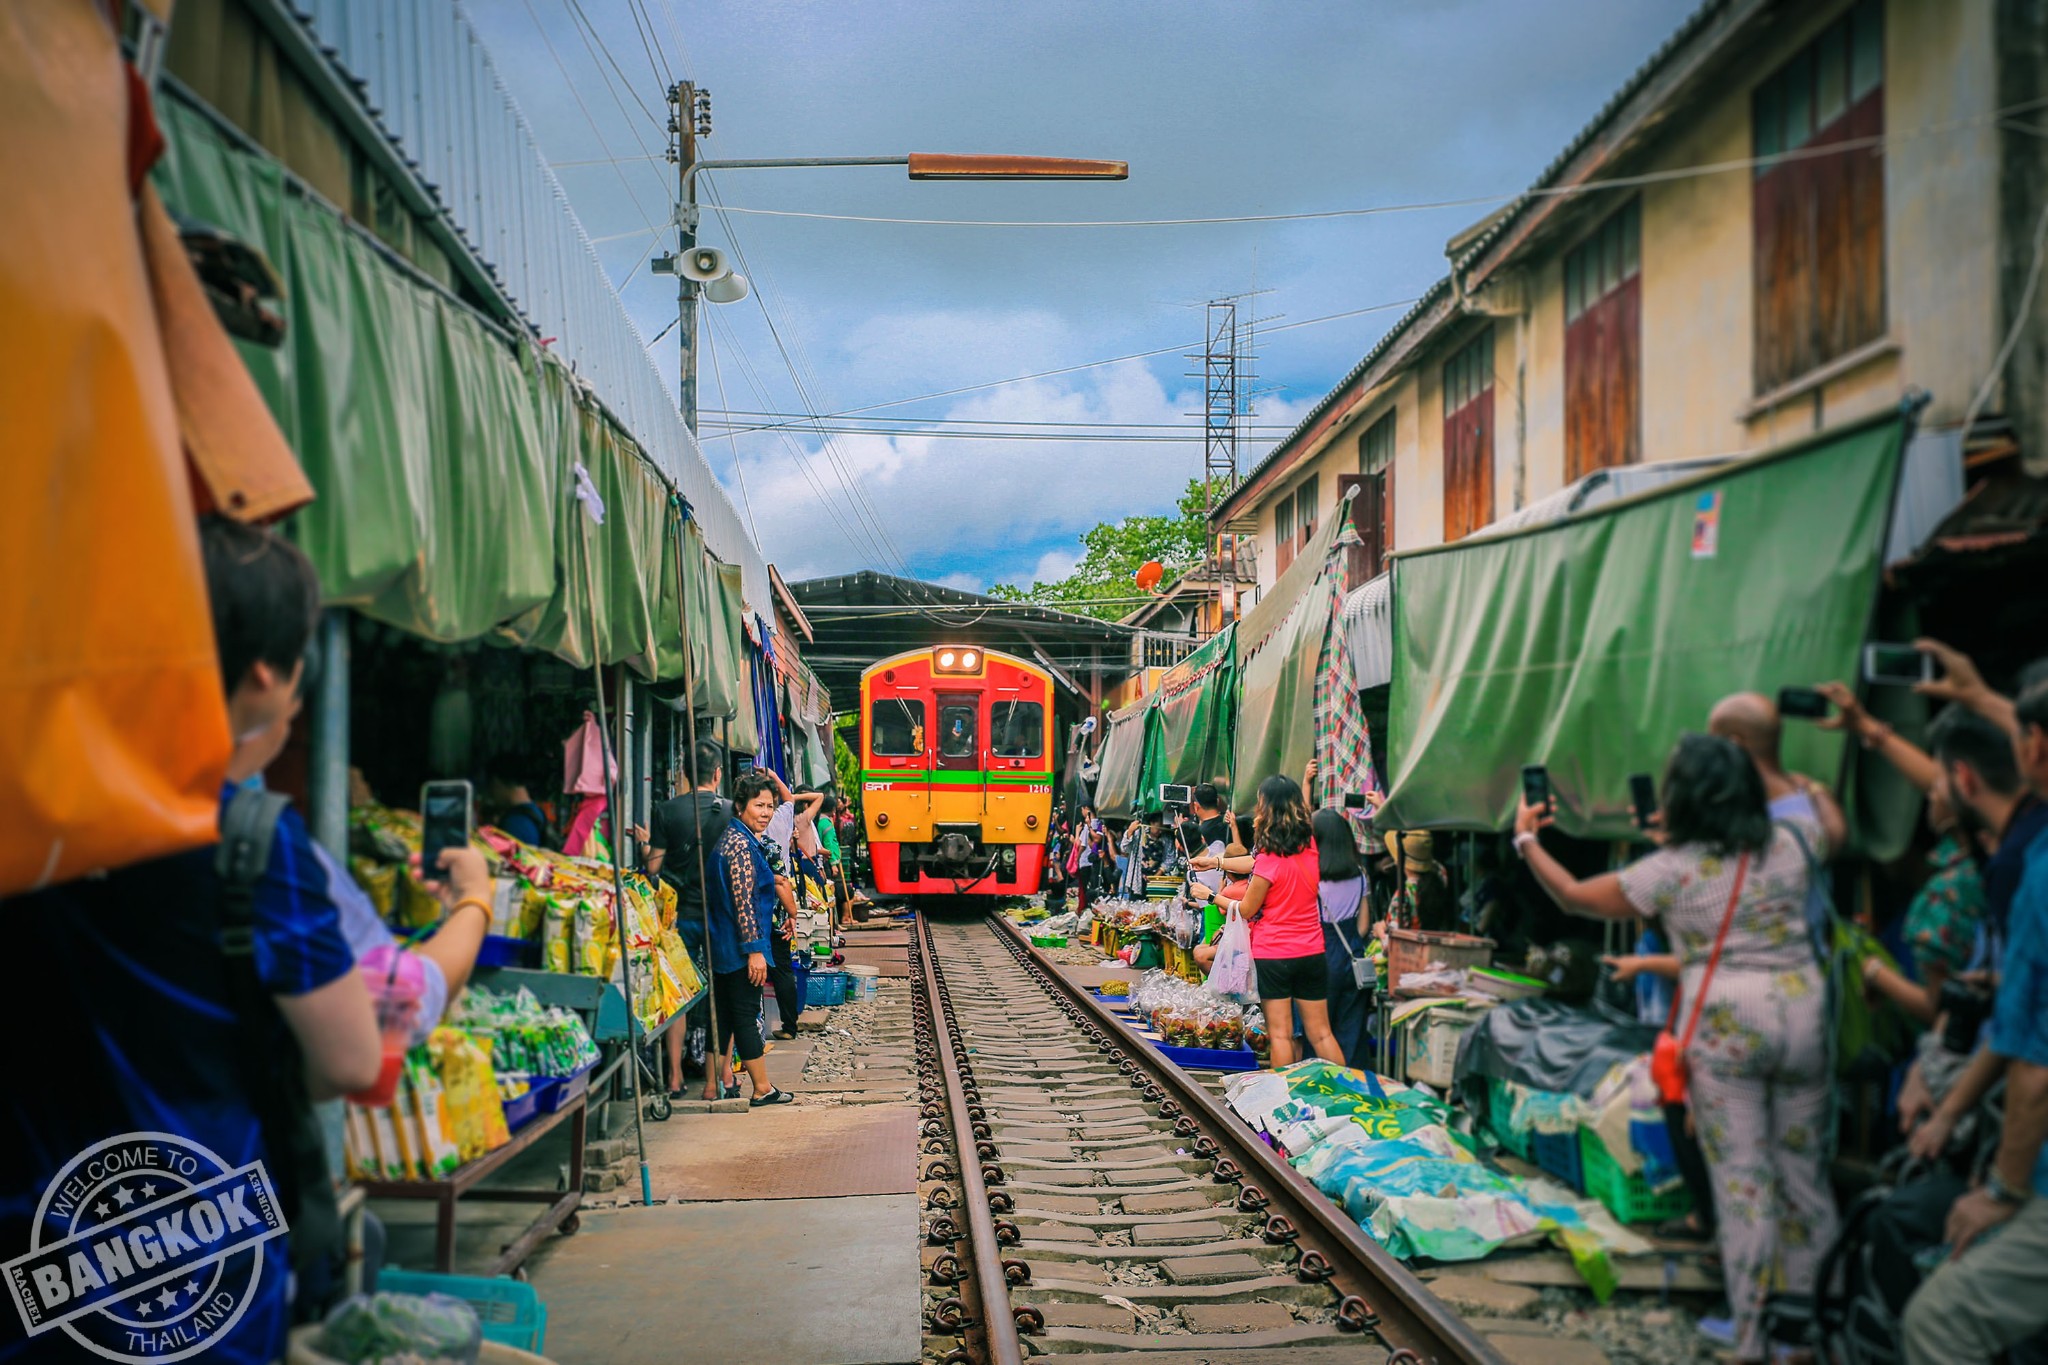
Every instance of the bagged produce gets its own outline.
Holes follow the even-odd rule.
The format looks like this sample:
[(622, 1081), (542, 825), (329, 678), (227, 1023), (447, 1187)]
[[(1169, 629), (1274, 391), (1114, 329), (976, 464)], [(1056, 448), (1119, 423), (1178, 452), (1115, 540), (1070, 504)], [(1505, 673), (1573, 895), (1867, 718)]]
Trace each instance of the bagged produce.
[(349, 1365), (367, 1365), (371, 1362), (419, 1362), (423, 1365), (476, 1365), (482, 1346), (481, 1326), (474, 1310), (461, 1300), (443, 1294), (416, 1295), (392, 1293), (354, 1296), (333, 1309), (323, 1325), (320, 1350)]
[(463, 1161), (474, 1160), (506, 1144), (510, 1140), (489, 1051), (484, 1044), (460, 1029), (444, 1026), (433, 1031), (427, 1045), (444, 1088), (446, 1111)]

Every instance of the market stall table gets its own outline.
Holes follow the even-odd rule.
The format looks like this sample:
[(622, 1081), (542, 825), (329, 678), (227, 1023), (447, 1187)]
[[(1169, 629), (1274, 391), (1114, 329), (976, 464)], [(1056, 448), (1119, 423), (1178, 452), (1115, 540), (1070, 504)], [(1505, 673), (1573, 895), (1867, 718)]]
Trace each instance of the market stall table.
[[(544, 1203), (549, 1206), (514, 1240), (483, 1274), (492, 1277), (509, 1274), (525, 1260), (548, 1234), (560, 1227), (565, 1235), (575, 1233), (582, 1194), (588, 1101), (588, 1090), (572, 1097), (551, 1114), (539, 1115), (515, 1133), (507, 1144), (460, 1167), (443, 1180), (360, 1181), (360, 1187), (370, 1199), (432, 1201), (436, 1204), (434, 1271), (446, 1274), (453, 1269), (457, 1201), (463, 1197), (494, 1202)], [(570, 1159), (567, 1191), (479, 1188), (483, 1181), (565, 1123), (569, 1125)]]

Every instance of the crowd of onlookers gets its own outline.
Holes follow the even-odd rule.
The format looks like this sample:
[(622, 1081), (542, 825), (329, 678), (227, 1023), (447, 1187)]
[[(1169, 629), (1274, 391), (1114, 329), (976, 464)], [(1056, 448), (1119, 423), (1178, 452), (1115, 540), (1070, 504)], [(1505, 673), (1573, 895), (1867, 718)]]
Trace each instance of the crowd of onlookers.
[[(1552, 837), (1549, 805), (1522, 801), (1503, 858), (1485, 841), (1472, 849), (1459, 896), (1425, 831), (1365, 840), (1342, 809), (1311, 809), (1301, 781), (1275, 774), (1258, 781), (1249, 819), (1231, 813), (1213, 785), (1194, 787), (1190, 806), (1114, 828), (1085, 807), (1049, 841), (1048, 904), (1144, 891), (1143, 872), (1182, 870), (1181, 893), (1207, 911), (1195, 957), (1206, 969), (1228, 920), (1245, 921), (1276, 1067), (1309, 1053), (1353, 1066), (1371, 1065), (1375, 985), (1364, 965), (1388, 926), (1497, 931), (1531, 919), (1516, 890), (1531, 883), (1563, 915), (1624, 923), (1640, 931), (1636, 952), (1603, 960), (1617, 983), (1643, 986), (1667, 1035), (1653, 1064), (1697, 1212), (1660, 1232), (1712, 1240), (1727, 1284), (1730, 1318), (1710, 1325), (1743, 1362), (1768, 1359), (1767, 1319), (1815, 1288), (1815, 1274), (1841, 1229), (1833, 1176), (1845, 1081), (1872, 1079), (1871, 1011), (1889, 1008), (1922, 1032), (1893, 1068), (1906, 1167), (1861, 1236), (1881, 1239), (1881, 1292), (1902, 1324), (1902, 1357), (1912, 1365), (2025, 1357), (2036, 1336), (2048, 1340), (2048, 1063), (2048, 660), (2022, 673), (2016, 701), (1992, 691), (1966, 656), (1927, 640), (1939, 674), (1919, 689), (1943, 706), (1919, 748), (1869, 712), (1845, 684), (1825, 684), (1825, 728), (1840, 730), (1924, 794), (1933, 843), (1927, 876), (1902, 917), (1899, 959), (1833, 903), (1834, 867), (1850, 845), (1849, 818), (1830, 790), (1782, 765), (1783, 718), (1771, 698), (1745, 693), (1724, 699), (1667, 756), (1642, 855), (1616, 871), (1587, 873), (1586, 846)], [(1555, 922), (1531, 936), (1540, 944), (1570, 931)]]

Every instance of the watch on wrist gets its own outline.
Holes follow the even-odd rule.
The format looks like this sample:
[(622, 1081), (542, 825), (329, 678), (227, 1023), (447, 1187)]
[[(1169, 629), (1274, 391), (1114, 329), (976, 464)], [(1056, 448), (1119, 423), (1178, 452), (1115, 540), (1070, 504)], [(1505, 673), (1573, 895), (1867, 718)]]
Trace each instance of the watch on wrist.
[(1996, 1202), (2014, 1207), (2023, 1205), (2031, 1199), (2033, 1192), (2030, 1188), (2024, 1187), (2016, 1189), (2006, 1183), (1994, 1168), (1987, 1172), (1983, 1188), (1988, 1196)]

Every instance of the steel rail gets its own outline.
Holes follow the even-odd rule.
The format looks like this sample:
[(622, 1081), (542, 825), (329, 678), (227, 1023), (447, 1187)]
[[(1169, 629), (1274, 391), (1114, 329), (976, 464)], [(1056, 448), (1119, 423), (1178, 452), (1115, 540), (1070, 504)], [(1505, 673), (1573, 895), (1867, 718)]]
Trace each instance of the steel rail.
[(959, 1054), (952, 1035), (958, 1029), (937, 973), (935, 948), (925, 916), (914, 919), (919, 945), (920, 975), (929, 1006), (931, 1032), (937, 1049), (939, 1078), (944, 1088), (957, 1168), (963, 1191), (962, 1206), (966, 1218), (974, 1281), (980, 1302), (980, 1318), (988, 1365), (1023, 1365), (1025, 1355), (1009, 1293), (1006, 1269), (974, 1134), (974, 1124), (964, 1087)]
[(1248, 1212), (1268, 1212), (1267, 1240), (1295, 1240), (1304, 1250), (1297, 1274), (1325, 1278), (1343, 1295), (1338, 1316), (1348, 1326), (1371, 1326), (1398, 1357), (1406, 1349), (1418, 1361), (1463, 1365), (1510, 1365), (1504, 1356), (1441, 1302), (1412, 1271), (1363, 1233), (1356, 1223), (1264, 1143), (1256, 1139), (1233, 1112), (1174, 1064), (1157, 1054), (1147, 1041), (1047, 962), (1006, 917), (989, 916), (1001, 941), (1126, 1076), (1150, 1078), (1143, 1091), (1184, 1137), (1194, 1138), (1205, 1129), (1229, 1149), (1195, 1143), (1194, 1150), (1215, 1160), (1214, 1180), (1240, 1184), (1238, 1205)]

